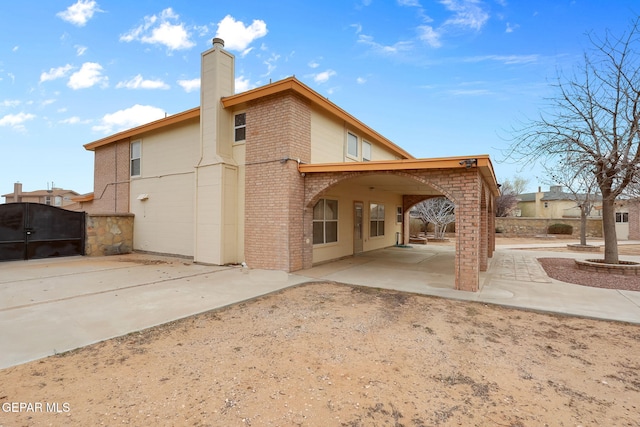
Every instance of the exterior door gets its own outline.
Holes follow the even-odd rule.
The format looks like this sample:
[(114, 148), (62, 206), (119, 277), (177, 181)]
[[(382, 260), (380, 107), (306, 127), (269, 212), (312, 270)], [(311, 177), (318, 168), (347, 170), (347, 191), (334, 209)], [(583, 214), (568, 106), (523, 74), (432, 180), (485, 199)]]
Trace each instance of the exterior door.
[(354, 202), (354, 222), (353, 245), (353, 250), (354, 254), (363, 252), (363, 215), (364, 209), (363, 202)]
[(0, 261), (32, 259), (65, 256), (84, 255), (85, 246), (85, 212), (75, 212), (47, 205), (35, 203), (10, 203), (0, 205)]

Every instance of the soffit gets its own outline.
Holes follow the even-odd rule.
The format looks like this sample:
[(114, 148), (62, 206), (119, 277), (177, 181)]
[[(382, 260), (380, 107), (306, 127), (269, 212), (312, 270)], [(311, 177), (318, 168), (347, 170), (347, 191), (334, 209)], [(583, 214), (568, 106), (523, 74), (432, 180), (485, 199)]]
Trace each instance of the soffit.
[(489, 186), (492, 193), (497, 196), (499, 192), (495, 175), (491, 161), (488, 155), (482, 155), (439, 158), (413, 159), (388, 160), (365, 162), (327, 163), (321, 164), (299, 164), (299, 171), (303, 173), (353, 172), (399, 171), (435, 169), (465, 169), (465, 160), (474, 159), (477, 161), (473, 168), (478, 168), (481, 174)]

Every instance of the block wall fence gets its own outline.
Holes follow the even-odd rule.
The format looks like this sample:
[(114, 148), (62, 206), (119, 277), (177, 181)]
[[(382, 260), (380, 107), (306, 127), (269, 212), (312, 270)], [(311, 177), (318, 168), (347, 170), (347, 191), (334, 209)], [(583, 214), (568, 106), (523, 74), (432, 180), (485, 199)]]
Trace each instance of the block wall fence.
[(133, 234), (134, 214), (127, 213), (119, 214), (87, 214), (86, 221), (86, 231), (85, 256), (98, 256), (113, 255), (131, 253), (133, 250)]

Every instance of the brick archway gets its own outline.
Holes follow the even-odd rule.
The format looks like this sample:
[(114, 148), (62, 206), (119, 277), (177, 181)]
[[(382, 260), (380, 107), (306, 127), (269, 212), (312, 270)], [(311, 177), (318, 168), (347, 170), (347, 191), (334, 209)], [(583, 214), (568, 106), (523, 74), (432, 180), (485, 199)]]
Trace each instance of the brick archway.
[(302, 259), (303, 268), (310, 268), (313, 264), (312, 226), (313, 214), (313, 205), (328, 191), (335, 186), (357, 177), (371, 175), (390, 174), (407, 178), (435, 189), (454, 203), (456, 210), (456, 237), (455, 282), (456, 289), (471, 291), (479, 291), (479, 272), (487, 269), (487, 258), (492, 251), (489, 229), (489, 208), (492, 204), (493, 197), (478, 168), (462, 168), (386, 170), (313, 172), (306, 174), (304, 180), (304, 211), (303, 230), (304, 228)]

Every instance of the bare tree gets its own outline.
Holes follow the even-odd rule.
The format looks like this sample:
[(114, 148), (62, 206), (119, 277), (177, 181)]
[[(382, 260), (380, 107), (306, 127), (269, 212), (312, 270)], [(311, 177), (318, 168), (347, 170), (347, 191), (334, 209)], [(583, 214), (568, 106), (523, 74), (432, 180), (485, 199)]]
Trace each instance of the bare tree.
[(590, 170), (580, 167), (576, 167), (576, 163), (569, 156), (552, 166), (544, 165), (544, 168), (554, 184), (559, 184), (568, 189), (572, 199), (576, 204), (580, 211), (580, 245), (587, 246), (586, 236), (587, 226), (587, 219), (599, 198), (599, 191), (595, 175)]
[(521, 177), (516, 176), (513, 180), (504, 180), (500, 188), (500, 195), (495, 199), (496, 213), (496, 217), (508, 217), (516, 207), (519, 200), (519, 195), (522, 194), (529, 181)]
[(619, 263), (615, 221), (614, 202), (637, 177), (640, 160), (640, 57), (640, 18), (637, 18), (621, 36), (614, 36), (608, 30), (602, 38), (588, 35), (593, 48), (584, 54), (583, 62), (569, 78), (559, 73), (557, 81), (553, 86), (558, 92), (550, 101), (549, 109), (540, 114), (540, 118), (517, 130), (507, 157), (521, 161), (529, 161), (541, 159), (554, 160), (570, 157), (574, 163), (575, 169), (593, 175), (602, 197), (603, 230), (605, 245), (604, 262)]
[(442, 239), (444, 238), (447, 225), (455, 221), (454, 204), (448, 199), (444, 197), (434, 197), (419, 203), (415, 206), (415, 210), (420, 218), (425, 224), (430, 223), (434, 224), (434, 239)]

